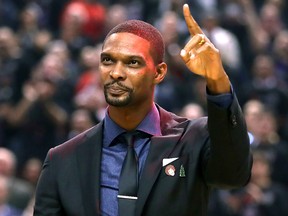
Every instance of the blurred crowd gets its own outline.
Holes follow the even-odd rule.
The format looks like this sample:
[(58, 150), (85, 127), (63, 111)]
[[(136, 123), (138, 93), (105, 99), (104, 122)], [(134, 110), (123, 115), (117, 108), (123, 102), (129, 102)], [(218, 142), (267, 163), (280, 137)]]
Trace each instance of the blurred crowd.
[(208, 216), (288, 216), (288, 177), (287, 172), (288, 166), (288, 1), (282, 0), (117, 0), (0, 0), (0, 216), (32, 216), (33, 195), (39, 174), (48, 149), (54, 147), (94, 125), (102, 119), (107, 105), (103, 96), (98, 70), (99, 55), (104, 37), (109, 30), (120, 22), (130, 19), (139, 19), (149, 22), (158, 28), (163, 36), (166, 48), (165, 60), (168, 65), (168, 74), (165, 80), (156, 88), (155, 101), (166, 109), (189, 118), (196, 118), (206, 115), (206, 98), (205, 81), (187, 70), (178, 54), (190, 36), (182, 15), (182, 5), (188, 2), (192, 14), (208, 37), (220, 51), (223, 62), (246, 118), (254, 160), (250, 182), (244, 188), (236, 190), (214, 190), (211, 197)]

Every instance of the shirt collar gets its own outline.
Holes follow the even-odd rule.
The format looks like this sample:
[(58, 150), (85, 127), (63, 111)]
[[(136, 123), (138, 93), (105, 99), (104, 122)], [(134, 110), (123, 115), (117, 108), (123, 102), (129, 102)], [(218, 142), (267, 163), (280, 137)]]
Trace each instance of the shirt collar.
[[(160, 117), (159, 112), (155, 104), (154, 103), (151, 110), (137, 127), (136, 130), (138, 130), (144, 132), (153, 136), (157, 136), (161, 135), (160, 121)], [(115, 138), (126, 130), (122, 128), (113, 121), (110, 117), (108, 113), (108, 109), (106, 109), (106, 111), (104, 119), (104, 136), (103, 143), (104, 147), (108, 147)]]

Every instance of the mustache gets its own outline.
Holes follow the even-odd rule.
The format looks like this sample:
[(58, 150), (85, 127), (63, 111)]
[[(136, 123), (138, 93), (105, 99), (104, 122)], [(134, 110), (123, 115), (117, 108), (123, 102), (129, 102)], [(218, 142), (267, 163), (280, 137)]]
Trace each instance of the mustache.
[(113, 81), (104, 85), (104, 88), (107, 89), (112, 86), (116, 87), (120, 87), (122, 89), (126, 91), (128, 91), (132, 92), (134, 90), (131, 88), (126, 86), (119, 81)]

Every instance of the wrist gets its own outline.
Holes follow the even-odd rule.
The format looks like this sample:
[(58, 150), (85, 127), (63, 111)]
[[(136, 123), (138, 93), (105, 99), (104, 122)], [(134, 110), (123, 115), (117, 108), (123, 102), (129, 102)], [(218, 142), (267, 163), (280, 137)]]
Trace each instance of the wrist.
[(206, 79), (207, 84), (207, 88), (210, 94), (215, 95), (229, 93), (231, 92), (231, 86), (230, 81), (226, 73), (222, 77), (215, 79)]

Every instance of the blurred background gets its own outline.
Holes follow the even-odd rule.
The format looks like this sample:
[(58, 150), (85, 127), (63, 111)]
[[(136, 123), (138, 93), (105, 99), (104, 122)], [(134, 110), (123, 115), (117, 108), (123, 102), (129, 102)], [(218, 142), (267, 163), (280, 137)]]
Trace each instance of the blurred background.
[(246, 118), (254, 160), (251, 179), (246, 187), (238, 190), (214, 190), (211, 195), (208, 216), (288, 216), (288, 72), (288, 1), (282, 0), (123, 0), (0, 0), (0, 216), (32, 216), (34, 190), (48, 149), (58, 145), (101, 121), (105, 113), (106, 103), (102, 93), (98, 70), (99, 55), (104, 37), (109, 30), (120, 22), (130, 19), (139, 19), (149, 22), (158, 28), (164, 37), (166, 52), (165, 60), (168, 65), (168, 73), (166, 79), (156, 88), (155, 101), (168, 110), (192, 119), (206, 115), (206, 100), (205, 81), (187, 70), (178, 53), (190, 37), (182, 15), (182, 5), (188, 2), (192, 14), (207, 36), (221, 52), (223, 62)]

